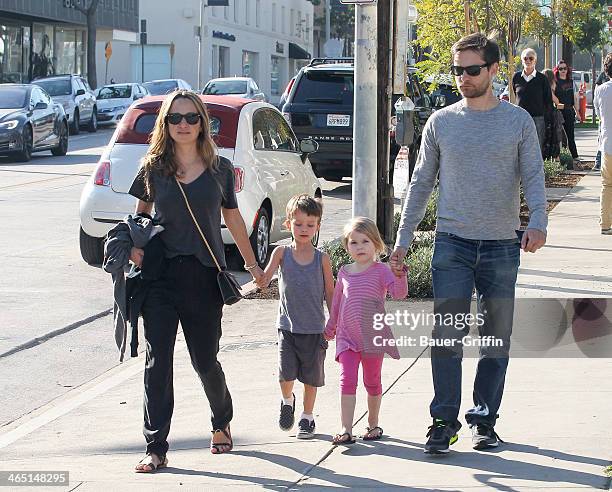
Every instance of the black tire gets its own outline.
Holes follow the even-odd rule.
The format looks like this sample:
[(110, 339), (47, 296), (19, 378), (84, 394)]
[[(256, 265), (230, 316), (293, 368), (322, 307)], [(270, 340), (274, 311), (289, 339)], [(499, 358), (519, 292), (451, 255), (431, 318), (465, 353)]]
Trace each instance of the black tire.
[(251, 246), (255, 254), (257, 262), (262, 268), (265, 266), (269, 256), (270, 236), (270, 219), (268, 211), (263, 207), (261, 207), (257, 215), (257, 221), (250, 237)]
[(80, 134), (80, 115), (78, 109), (75, 109), (73, 120), (73, 122), (71, 126), (71, 134), (76, 135)]
[(84, 261), (90, 265), (102, 265), (104, 253), (103, 238), (98, 238), (90, 236), (84, 232), (81, 227), (79, 237), (81, 255)]
[(67, 154), (68, 146), (68, 129), (67, 124), (62, 122), (61, 127), (58, 145), (51, 149), (51, 153), (55, 156), (63, 156)]
[(343, 180), (343, 175), (339, 174), (325, 174), (321, 176), (324, 179), (328, 181), (331, 181), (338, 182)]
[(18, 162), (26, 162), (30, 161), (32, 155), (33, 147), (33, 138), (32, 127), (27, 123), (22, 130), (22, 150), (16, 153), (16, 158)]
[(88, 132), (92, 133), (97, 132), (98, 125), (97, 118), (97, 108), (94, 107), (92, 114), (92, 115), (88, 124)]

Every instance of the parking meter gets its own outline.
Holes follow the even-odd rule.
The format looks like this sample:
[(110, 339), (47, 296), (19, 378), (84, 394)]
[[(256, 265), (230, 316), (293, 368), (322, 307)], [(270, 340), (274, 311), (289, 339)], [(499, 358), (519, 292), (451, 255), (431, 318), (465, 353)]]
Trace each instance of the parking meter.
[(397, 144), (401, 146), (410, 146), (414, 140), (414, 131), (413, 114), (415, 106), (413, 102), (408, 96), (403, 99), (398, 99), (394, 106), (396, 114), (396, 124), (395, 139)]

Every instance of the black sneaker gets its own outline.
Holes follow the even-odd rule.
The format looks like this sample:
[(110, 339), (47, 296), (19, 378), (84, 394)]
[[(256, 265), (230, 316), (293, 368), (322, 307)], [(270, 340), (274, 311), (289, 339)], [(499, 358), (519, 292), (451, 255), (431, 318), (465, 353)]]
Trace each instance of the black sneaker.
[(310, 421), (306, 418), (302, 418), (298, 424), (298, 432), (296, 436), (299, 439), (312, 439), (315, 435), (315, 420)]
[(279, 425), (282, 430), (288, 431), (292, 429), (294, 424), (295, 400), (295, 396), (296, 395), (292, 394), (293, 398), (293, 405), (287, 405), (281, 400), (281, 405), (279, 419)]
[(493, 426), (483, 423), (471, 425), (473, 449), (480, 450), (497, 447), (502, 440), (495, 431)]
[(457, 431), (461, 428), (460, 422), (452, 423), (439, 419), (434, 419), (427, 433), (428, 440), (425, 446), (424, 452), (427, 454), (445, 454), (449, 452), (449, 446), (455, 443), (458, 439)]

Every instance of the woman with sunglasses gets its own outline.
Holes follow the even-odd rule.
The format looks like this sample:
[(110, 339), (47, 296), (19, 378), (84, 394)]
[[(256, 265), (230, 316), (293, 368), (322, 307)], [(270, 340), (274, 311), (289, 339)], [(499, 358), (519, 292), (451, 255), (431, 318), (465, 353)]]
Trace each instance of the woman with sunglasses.
[(550, 120), (552, 105), (552, 98), (550, 86), (544, 75), (536, 70), (537, 56), (536, 52), (531, 48), (526, 48), (521, 55), (524, 69), (520, 72), (515, 73), (512, 80), (513, 89), (516, 95), (518, 106), (526, 110), (531, 116), (535, 124), (540, 147), (543, 151), (545, 141), (546, 127)]
[(572, 76), (571, 67), (562, 59), (553, 70), (555, 75), (556, 83), (555, 94), (559, 101), (563, 106), (562, 112), (564, 120), (564, 128), (567, 139), (568, 147), (575, 162), (578, 162), (578, 154), (575, 142), (574, 131), (576, 112), (578, 105), (577, 97), (574, 88), (574, 82)]
[[(256, 262), (238, 206), (234, 188), (234, 171), (230, 161), (219, 156), (209, 130), (209, 116), (199, 96), (190, 91), (177, 91), (166, 97), (161, 107), (152, 134), (151, 143), (129, 192), (139, 199), (136, 210), (140, 214), (150, 214), (155, 205), (155, 219), (165, 229), (159, 234), (165, 249), (166, 263), (162, 277), (152, 282), (141, 310), (147, 349), (144, 379), (144, 435), (147, 443), (146, 456), (136, 465), (135, 472), (149, 473), (167, 465), (168, 437), (173, 409), (173, 354), (178, 325), (180, 321), (192, 364), (200, 379), (211, 407), (212, 433), (210, 449), (214, 455), (232, 450), (230, 423), (233, 413), (232, 401), (217, 355), (219, 348), (223, 302), (217, 283), (217, 268), (190, 215), (179, 187), (185, 192), (202, 231), (221, 266), (225, 267), (224, 250), (220, 222), (221, 214), (246, 263), (245, 267), (259, 284), (263, 279), (263, 273)], [(139, 266), (143, 260), (143, 250), (133, 247), (130, 259)]]

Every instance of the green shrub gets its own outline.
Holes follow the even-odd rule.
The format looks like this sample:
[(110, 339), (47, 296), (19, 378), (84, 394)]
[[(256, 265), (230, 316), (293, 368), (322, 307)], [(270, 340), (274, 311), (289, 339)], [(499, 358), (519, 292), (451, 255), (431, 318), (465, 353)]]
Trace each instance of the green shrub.
[(340, 240), (335, 240), (337, 241), (324, 242), (320, 249), (325, 252), (330, 256), (331, 264), (334, 277), (337, 277), (338, 272), (341, 266), (352, 262), (352, 259), (343, 247)]
[(565, 169), (573, 169), (573, 158), (571, 154), (567, 148), (561, 148), (559, 159), (561, 167)]
[[(564, 171), (564, 167), (560, 162), (553, 159), (548, 159), (544, 161), (544, 170), (545, 180), (549, 180), (563, 173)], [(573, 166), (573, 160), (572, 163)]]

